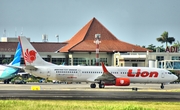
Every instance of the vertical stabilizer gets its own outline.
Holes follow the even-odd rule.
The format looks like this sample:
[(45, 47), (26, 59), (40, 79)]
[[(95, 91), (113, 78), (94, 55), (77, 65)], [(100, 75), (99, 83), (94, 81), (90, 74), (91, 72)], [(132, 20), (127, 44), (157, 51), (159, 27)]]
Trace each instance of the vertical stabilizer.
[(8, 65), (11, 65), (16, 66), (20, 66), (21, 60), (22, 49), (20, 43), (21, 42), (19, 42), (15, 53), (13, 61)]
[(38, 66), (43, 66), (54, 65), (51, 63), (47, 62), (43, 60), (41, 56), (40, 56), (36, 50), (30, 43), (27, 39), (27, 38), (23, 36), (19, 36), (19, 41), (21, 42), (21, 46), (23, 51), (23, 56), (25, 63), (26, 67), (27, 65)]
[(13, 61), (6, 67), (1, 67), (0, 75), (0, 79), (6, 80), (4, 83), (9, 83), (9, 82), (8, 78), (9, 79), (13, 77), (19, 72), (19, 68), (15, 68), (17, 67), (15, 66), (20, 67), (21, 59), (22, 49), (20, 44), (19, 42), (14, 56), (14, 57)]

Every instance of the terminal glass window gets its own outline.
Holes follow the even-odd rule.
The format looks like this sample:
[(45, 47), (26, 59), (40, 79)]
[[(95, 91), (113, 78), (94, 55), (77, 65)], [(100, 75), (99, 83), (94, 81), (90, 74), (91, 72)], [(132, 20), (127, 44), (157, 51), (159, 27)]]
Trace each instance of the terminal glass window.
[(65, 58), (52, 58), (52, 63), (56, 64), (61, 65), (64, 63), (65, 63)]
[(164, 60), (164, 56), (156, 56), (156, 60), (160, 61)]
[(50, 62), (51, 62), (50, 59), (51, 58), (43, 58), (45, 61)]
[(132, 63), (132, 67), (137, 67), (139, 65), (136, 63)]
[(118, 64), (119, 66), (118, 61), (120, 59), (116, 58), (116, 67)]
[(102, 63), (107, 64), (107, 58), (100, 58), (100, 62), (104, 62)]
[(73, 59), (69, 58), (69, 65), (71, 65), (71, 60)]
[(95, 60), (91, 59), (91, 65), (95, 64), (94, 63), (93, 61)]
[(172, 56), (172, 60), (180, 60), (180, 56)]
[(164, 62), (160, 61), (162, 62), (159, 62), (159, 68), (164, 68)]
[(84, 58), (73, 58), (73, 65), (88, 65), (86, 63), (86, 59)]

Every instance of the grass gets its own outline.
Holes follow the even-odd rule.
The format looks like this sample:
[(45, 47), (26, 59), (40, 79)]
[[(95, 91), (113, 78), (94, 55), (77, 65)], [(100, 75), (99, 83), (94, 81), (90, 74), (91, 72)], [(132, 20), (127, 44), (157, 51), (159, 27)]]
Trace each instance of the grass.
[(179, 110), (180, 108), (180, 102), (157, 102), (145, 101), (147, 102), (141, 101), (84, 101), (66, 100), (0, 100), (0, 110)]

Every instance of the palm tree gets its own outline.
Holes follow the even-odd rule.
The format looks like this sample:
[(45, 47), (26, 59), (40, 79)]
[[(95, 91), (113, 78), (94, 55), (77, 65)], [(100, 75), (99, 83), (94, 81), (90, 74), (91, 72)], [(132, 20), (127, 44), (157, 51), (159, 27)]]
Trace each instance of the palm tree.
[(173, 46), (180, 47), (180, 42), (178, 40), (177, 42), (173, 44)]
[(172, 45), (176, 47), (177, 47), (177, 51), (180, 51), (180, 42), (178, 40), (177, 42)]
[(166, 48), (167, 46), (168, 43), (173, 44), (171, 43), (175, 41), (175, 38), (173, 37), (168, 37), (168, 32), (166, 31), (164, 31), (161, 36), (162, 37), (160, 37), (156, 39), (157, 41), (162, 43), (166, 43)]

